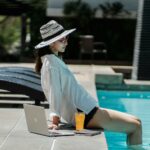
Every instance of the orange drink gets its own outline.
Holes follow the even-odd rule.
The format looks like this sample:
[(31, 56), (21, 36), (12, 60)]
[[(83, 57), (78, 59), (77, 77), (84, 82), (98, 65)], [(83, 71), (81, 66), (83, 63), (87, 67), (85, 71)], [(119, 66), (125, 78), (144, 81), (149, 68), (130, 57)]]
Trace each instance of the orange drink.
[(85, 115), (83, 112), (78, 112), (76, 113), (75, 114), (75, 120), (76, 126), (76, 130), (79, 131), (83, 129), (84, 129), (84, 125)]

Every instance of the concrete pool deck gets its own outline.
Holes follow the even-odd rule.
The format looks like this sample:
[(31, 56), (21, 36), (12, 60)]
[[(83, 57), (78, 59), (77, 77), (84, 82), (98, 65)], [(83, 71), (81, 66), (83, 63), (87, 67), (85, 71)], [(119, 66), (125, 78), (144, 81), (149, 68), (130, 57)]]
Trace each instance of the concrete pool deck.
[[(104, 150), (108, 150), (107, 145), (104, 133), (103, 131), (100, 135), (92, 136), (94, 137), (82, 136), (62, 137), (52, 138), (34, 134), (28, 132), (24, 115), (24, 110), (21, 108), (2, 108), (1, 106), (0, 111), (0, 149), (3, 150), (21, 150), (19, 149), (26, 150), (63, 150), (71, 150), (69, 149), (78, 150), (99, 150), (97, 149)], [(131, 89), (135, 86), (139, 85), (139, 89), (150, 90), (150, 82), (145, 81), (141, 81), (123, 80), (123, 73), (117, 73), (109, 66), (84, 65), (68, 65), (73, 72), (76, 78), (87, 90), (87, 91), (97, 99), (95, 81), (100, 89), (107, 89), (111, 90), (118, 89), (121, 87), (124, 87), (121, 89)], [(0, 67), (9, 66), (18, 66), (29, 67), (33, 68), (34, 64), (20, 64), (14, 63), (16, 64), (0, 64)], [(10, 100), (7, 104), (11, 103), (15, 103), (16, 100)], [(6, 101), (0, 100), (0, 105), (7, 102)], [(20, 103), (28, 103), (25, 101), (20, 99)], [(47, 108), (46, 111), (47, 113)]]
[[(101, 134), (94, 136), (79, 136), (59, 137), (55, 138), (38, 135), (29, 133), (27, 129), (24, 113), (24, 110), (21, 108), (0, 108), (0, 149), (3, 150), (21, 150), (19, 149), (26, 150), (71, 150), (69, 149), (78, 150), (85, 150), (83, 149), (90, 150), (96, 150), (100, 149), (107, 150), (107, 145), (105, 137), (103, 131)], [(74, 72), (75, 76), (80, 83), (97, 99), (96, 92), (96, 90), (94, 80), (94, 75), (92, 70), (91, 72), (91, 66), (81, 66), (69, 65), (69, 68)], [(0, 66), (16, 66), (33, 67), (33, 64), (1, 64)], [(24, 103), (26, 103), (25, 100)], [(0, 102), (1, 104), (1, 99)], [(46, 111), (47, 113), (47, 108)]]

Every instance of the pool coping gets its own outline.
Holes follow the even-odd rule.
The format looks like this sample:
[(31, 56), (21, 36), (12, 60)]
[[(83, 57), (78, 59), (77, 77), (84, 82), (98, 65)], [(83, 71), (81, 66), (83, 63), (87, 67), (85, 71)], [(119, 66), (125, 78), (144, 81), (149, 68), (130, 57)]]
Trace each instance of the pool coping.
[[(148, 81), (143, 81), (133, 80), (127, 79), (123, 79), (121, 83), (115, 83), (111, 84), (99, 82), (97, 81), (95, 82), (97, 89), (108, 90), (117, 90), (121, 91), (119, 90), (134, 91), (150, 91), (150, 82)], [(97, 76), (99, 76), (98, 74)]]
[[(113, 69), (115, 68), (116, 71), (117, 67), (117, 66), (108, 66), (106, 67), (110, 67), (113, 71), (114, 72), (110, 71), (108, 73), (108, 69), (107, 72), (101, 72), (102, 68), (100, 70), (99, 67), (94, 65), (93, 67), (96, 68), (94, 67), (98, 68), (93, 70), (97, 70), (95, 72), (95, 82), (97, 89), (108, 90), (119, 90), (136, 91), (150, 91), (150, 81), (144, 80), (138, 80), (128, 79), (124, 79), (124, 77), (123, 73), (119, 73), (114, 71)], [(127, 66), (123, 66), (122, 68), (130, 71), (131, 73), (132, 67), (128, 66)], [(121, 66), (119, 66), (118, 65), (118, 69), (121, 69)], [(106, 66), (101, 66), (105, 68)]]

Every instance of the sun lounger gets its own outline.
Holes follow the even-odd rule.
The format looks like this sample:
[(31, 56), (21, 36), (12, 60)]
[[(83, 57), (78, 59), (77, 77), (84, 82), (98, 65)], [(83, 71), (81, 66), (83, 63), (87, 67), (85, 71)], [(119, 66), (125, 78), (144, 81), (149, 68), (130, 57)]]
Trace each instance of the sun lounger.
[(45, 97), (41, 87), (40, 76), (36, 74), (33, 70), (34, 69), (29, 68), (19, 67), (1, 67), (0, 70), (0, 89), (6, 90), (11, 92), (12, 93), (19, 94), (23, 94), (29, 96), (30, 98), (35, 100), (35, 104), (38, 105), (40, 104), (40, 102), (45, 100)]
[(36, 78), (40, 78), (40, 77), (32, 68), (22, 67), (0, 67), (0, 72), (8, 72), (9, 73), (10, 72), (22, 74), (28, 75), (32, 76)]
[(7, 71), (0, 71), (0, 75), (4, 75), (5, 76), (18, 78), (26, 80), (37, 84), (41, 85), (40, 77), (36, 77), (36, 76), (24, 73), (13, 72)]

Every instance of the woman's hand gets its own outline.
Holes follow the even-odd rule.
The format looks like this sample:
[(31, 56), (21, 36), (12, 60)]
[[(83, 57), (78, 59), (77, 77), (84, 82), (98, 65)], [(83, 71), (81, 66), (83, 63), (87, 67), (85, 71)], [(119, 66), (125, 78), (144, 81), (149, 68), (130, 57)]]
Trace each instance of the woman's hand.
[(48, 124), (48, 129), (54, 130), (58, 130), (59, 129), (58, 125), (54, 124), (50, 124), (49, 126)]
[(60, 122), (60, 118), (57, 116), (53, 116), (52, 121), (52, 122), (49, 126), (48, 124), (48, 129), (52, 129), (55, 130), (59, 129), (58, 125)]

